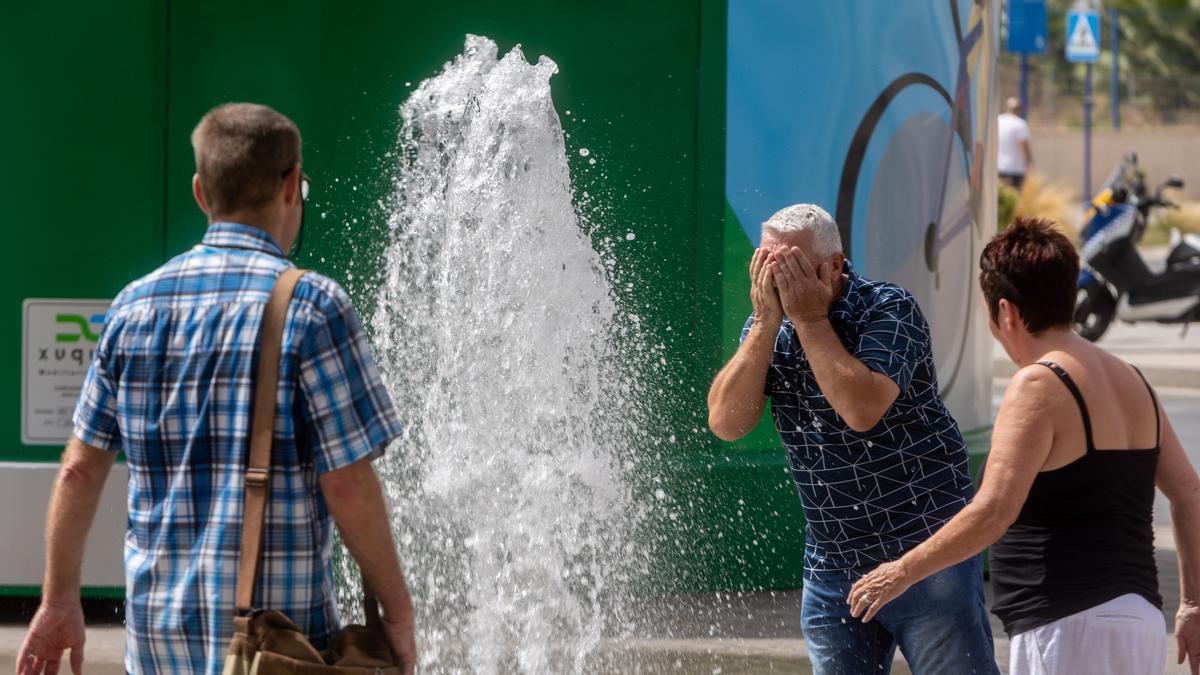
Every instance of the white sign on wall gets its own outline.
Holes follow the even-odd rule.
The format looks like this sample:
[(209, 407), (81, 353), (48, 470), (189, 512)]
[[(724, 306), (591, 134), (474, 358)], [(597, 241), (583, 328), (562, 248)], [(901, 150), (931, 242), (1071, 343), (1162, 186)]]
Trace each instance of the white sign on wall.
[(22, 442), (27, 445), (64, 445), (73, 429), (72, 415), (111, 301), (104, 300), (27, 299), (23, 303)]

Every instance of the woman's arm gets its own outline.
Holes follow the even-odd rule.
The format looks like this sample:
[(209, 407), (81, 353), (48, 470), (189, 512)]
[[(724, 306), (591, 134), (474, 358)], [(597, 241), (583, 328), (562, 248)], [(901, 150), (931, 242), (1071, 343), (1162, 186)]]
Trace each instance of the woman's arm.
[(1157, 467), (1156, 482), (1159, 488), (1169, 500), (1178, 558), (1180, 583), (1180, 600), (1175, 625), (1178, 650), (1177, 663), (1183, 663), (1186, 655), (1192, 674), (1200, 673), (1200, 481), (1170, 422), (1160, 410), (1162, 421), (1161, 450)]
[(1053, 443), (1053, 427), (1049, 413), (1061, 399), (1061, 385), (1053, 373), (1044, 367), (1032, 366), (1019, 371), (1008, 387), (993, 430), (992, 443), (982, 484), (975, 499), (931, 537), (896, 561), (881, 565), (854, 584), (848, 597), (851, 614), (868, 623), (883, 606), (900, 595), (912, 585), (933, 574), (979, 553), (1000, 537), (1017, 517), (1037, 474), (1046, 463)]

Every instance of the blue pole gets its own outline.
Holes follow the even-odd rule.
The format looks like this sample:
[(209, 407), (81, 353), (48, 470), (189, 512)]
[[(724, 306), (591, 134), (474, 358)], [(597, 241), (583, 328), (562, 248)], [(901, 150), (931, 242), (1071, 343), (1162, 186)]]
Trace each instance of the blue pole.
[(1119, 91), (1119, 58), (1118, 35), (1118, 21), (1119, 15), (1116, 8), (1110, 8), (1111, 40), (1111, 55), (1112, 59), (1111, 76), (1111, 92), (1110, 97), (1111, 105), (1112, 125), (1114, 130), (1120, 130)]
[(1084, 155), (1083, 178), (1083, 196), (1085, 204), (1091, 201), (1091, 139), (1092, 85), (1092, 63), (1088, 62), (1086, 65), (1083, 102), (1084, 112)]
[(1023, 51), (1020, 56), (1020, 96), (1021, 114), (1027, 120), (1029, 119), (1028, 100), (1028, 54)]

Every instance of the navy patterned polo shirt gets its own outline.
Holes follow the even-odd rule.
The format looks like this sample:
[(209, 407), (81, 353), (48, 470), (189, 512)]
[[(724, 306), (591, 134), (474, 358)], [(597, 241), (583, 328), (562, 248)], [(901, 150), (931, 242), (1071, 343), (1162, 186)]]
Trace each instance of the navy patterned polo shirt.
[[(929, 328), (915, 298), (901, 287), (860, 277), (846, 262), (847, 282), (831, 310), (829, 320), (847, 350), (872, 370), (890, 377), (901, 389), (897, 399), (874, 428), (864, 433), (852, 430), (831, 407), (820, 390), (791, 322), (785, 318), (778, 334), (765, 391), (771, 402), (774, 421), (783, 443), (806, 518), (805, 579), (818, 581), (854, 579), (880, 563), (896, 559), (928, 538), (968, 502), (974, 492), (968, 471), (968, 455), (960, 430), (939, 397)], [(750, 317), (742, 334), (744, 340), (753, 321)]]

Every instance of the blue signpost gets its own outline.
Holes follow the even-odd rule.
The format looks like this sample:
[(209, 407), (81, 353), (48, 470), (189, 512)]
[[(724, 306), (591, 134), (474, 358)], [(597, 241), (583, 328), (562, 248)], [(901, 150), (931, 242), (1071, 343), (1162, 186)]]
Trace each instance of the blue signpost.
[(1067, 34), (1065, 53), (1067, 61), (1086, 64), (1083, 101), (1084, 115), (1084, 154), (1083, 177), (1083, 198), (1086, 204), (1091, 198), (1091, 122), (1092, 100), (1092, 64), (1099, 59), (1100, 49), (1100, 16), (1098, 3), (1091, 4), (1078, 1), (1067, 15)]
[(1047, 43), (1047, 16), (1045, 0), (1009, 0), (1007, 22), (1008, 29), (1006, 45), (1007, 52), (1020, 54), (1020, 98), (1022, 115), (1028, 118), (1028, 55), (1045, 53)]
[(1111, 8), (1110, 13), (1110, 46), (1112, 66), (1111, 71), (1111, 87), (1110, 102), (1112, 117), (1112, 123), (1114, 130), (1120, 130), (1119, 91), (1119, 54), (1118, 41), (1119, 15), (1116, 8)]

